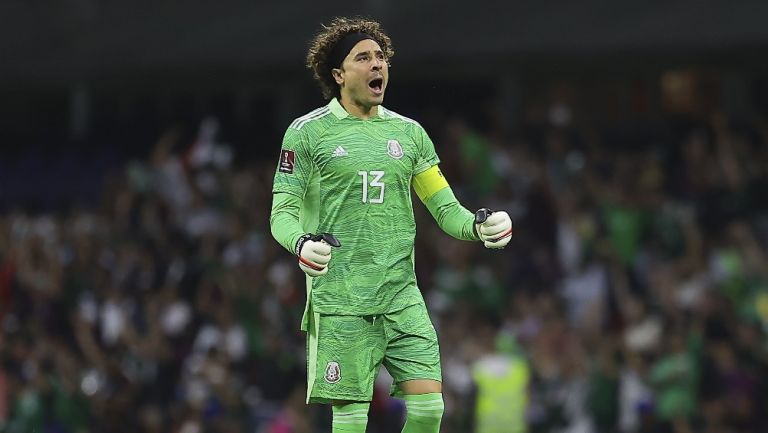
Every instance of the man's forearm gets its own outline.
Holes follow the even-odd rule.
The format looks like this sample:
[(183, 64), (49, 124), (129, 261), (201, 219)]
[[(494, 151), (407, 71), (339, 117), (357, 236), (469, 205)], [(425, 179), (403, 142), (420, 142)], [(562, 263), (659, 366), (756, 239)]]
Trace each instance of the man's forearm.
[(299, 216), (301, 204), (301, 198), (295, 195), (286, 193), (275, 193), (273, 196), (273, 201), (270, 219), (271, 232), (274, 238), (285, 248), (294, 255), (296, 253), (295, 249), (298, 239), (304, 234), (299, 220)]
[(457, 200), (450, 187), (445, 187), (433, 195), (428, 199), (424, 203), (439, 226), (444, 232), (455, 238), (463, 240), (479, 240), (474, 230), (474, 214), (462, 206)]

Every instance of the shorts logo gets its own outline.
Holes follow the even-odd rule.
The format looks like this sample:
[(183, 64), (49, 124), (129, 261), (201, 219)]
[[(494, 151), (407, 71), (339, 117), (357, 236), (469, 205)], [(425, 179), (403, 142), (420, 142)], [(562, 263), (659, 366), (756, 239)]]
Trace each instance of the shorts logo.
[(339, 382), (341, 378), (340, 366), (337, 362), (331, 361), (330, 363), (329, 361), (325, 370), (325, 381), (331, 384), (334, 384)]
[(281, 152), (279, 168), (279, 172), (285, 173), (292, 174), (293, 172), (295, 161), (295, 155), (294, 151), (282, 149)]
[(393, 140), (388, 140), (387, 147), (388, 145), (388, 154), (392, 157), (396, 159), (401, 159), (404, 154), (403, 150), (400, 144), (397, 140), (391, 139)]

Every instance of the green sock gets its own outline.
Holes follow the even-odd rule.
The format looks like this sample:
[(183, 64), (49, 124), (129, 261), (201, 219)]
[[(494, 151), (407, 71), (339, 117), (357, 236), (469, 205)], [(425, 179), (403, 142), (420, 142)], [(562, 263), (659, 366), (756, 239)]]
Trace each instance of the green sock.
[(441, 421), (444, 409), (444, 405), (442, 397), (442, 393), (428, 393), (430, 394), (404, 395), (407, 411), (406, 422), (401, 433), (439, 433)]
[(332, 405), (333, 418), (332, 425), (332, 433), (365, 433), (367, 424), (368, 412), (370, 406), (370, 402), (360, 402), (358, 403), (351, 403), (343, 405)]

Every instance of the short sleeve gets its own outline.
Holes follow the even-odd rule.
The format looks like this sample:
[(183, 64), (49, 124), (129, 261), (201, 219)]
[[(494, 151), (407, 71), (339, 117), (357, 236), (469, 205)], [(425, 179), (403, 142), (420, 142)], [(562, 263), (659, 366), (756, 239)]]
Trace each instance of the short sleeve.
[(273, 185), (273, 193), (289, 193), (303, 198), (307, 189), (308, 183), (311, 177), (313, 169), (312, 157), (308, 151), (308, 147), (305, 134), (301, 130), (290, 128), (285, 133), (280, 152), (279, 159), (275, 174)]

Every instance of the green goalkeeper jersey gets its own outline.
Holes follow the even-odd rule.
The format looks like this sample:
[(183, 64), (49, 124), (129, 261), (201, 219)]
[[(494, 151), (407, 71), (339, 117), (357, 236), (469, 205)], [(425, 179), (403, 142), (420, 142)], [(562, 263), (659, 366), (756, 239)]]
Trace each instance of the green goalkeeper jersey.
[(287, 193), (303, 198), (299, 222), (306, 233), (330, 232), (341, 242), (342, 246), (334, 249), (327, 275), (312, 279), (309, 302), (316, 313), (347, 315), (368, 315), (394, 312), (423, 301), (416, 284), (414, 268), (414, 243), (416, 231), (410, 189), (413, 176), (439, 163), (432, 141), (418, 123), (379, 106), (378, 115), (366, 120), (349, 115), (337, 100), (333, 99), (329, 104), (295, 120), (289, 127), (285, 135), (273, 186), (273, 193)]

